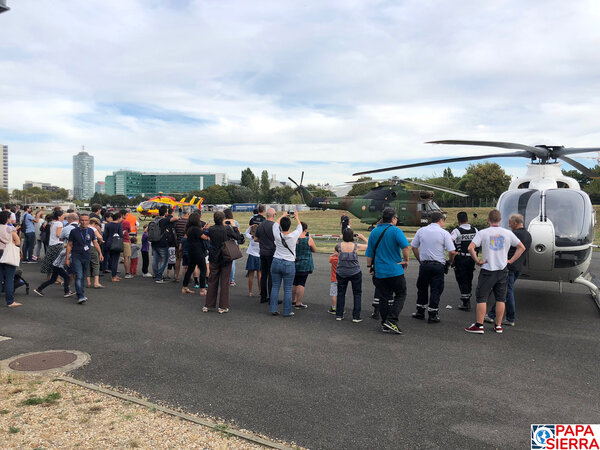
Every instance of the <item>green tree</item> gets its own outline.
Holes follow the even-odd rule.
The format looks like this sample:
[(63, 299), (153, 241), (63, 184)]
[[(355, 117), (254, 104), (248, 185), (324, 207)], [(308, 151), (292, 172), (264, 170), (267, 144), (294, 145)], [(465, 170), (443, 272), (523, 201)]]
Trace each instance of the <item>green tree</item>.
[(259, 181), (250, 168), (246, 168), (241, 173), (241, 186), (245, 186), (249, 188), (254, 192), (258, 193), (259, 189)]
[(7, 189), (1, 188), (0, 189), (0, 202), (7, 202), (10, 200), (10, 196)]
[[(352, 196), (359, 196), (364, 195), (372, 189), (377, 186), (378, 182), (369, 182), (371, 183), (354, 184), (350, 190), (347, 195)], [(372, 180), (372, 177), (367, 176), (361, 177), (357, 180), (359, 182)]]
[(263, 170), (261, 174), (260, 185), (260, 201), (266, 203), (270, 201), (270, 182), (267, 170)]
[[(570, 170), (568, 171), (562, 170), (563, 175), (573, 178), (579, 183), (581, 188), (585, 190), (586, 187), (592, 182), (591, 178), (577, 170)], [(597, 164), (592, 170), (600, 176), (600, 168)]]
[(231, 203), (231, 198), (229, 193), (225, 187), (220, 185), (212, 185), (201, 191), (202, 197), (204, 197), (204, 203), (209, 204), (227, 204)]
[(231, 203), (246, 203), (253, 202), (256, 198), (256, 194), (246, 186), (229, 185), (225, 188), (229, 194)]
[(325, 189), (322, 188), (313, 184), (308, 184), (307, 189), (316, 197), (331, 197), (336, 195), (333, 191)]
[(90, 204), (92, 204), (96, 203), (104, 206), (110, 203), (111, 196), (104, 194), (98, 193), (94, 193), (94, 194), (90, 200)]
[(123, 195), (115, 195), (110, 197), (110, 201), (109, 202), (112, 206), (123, 207), (128, 206), (129, 204), (129, 199), (127, 196)]
[(292, 203), (291, 199), (296, 191), (290, 186), (285, 186), (277, 187), (270, 190), (270, 197), (272, 202), (276, 203), (287, 204)]
[(492, 198), (498, 198), (503, 192), (507, 190), (511, 180), (511, 177), (505, 173), (501, 166), (496, 163), (485, 162), (487, 163), (470, 164), (467, 169), (465, 175), (458, 184), (458, 188), (465, 191), (471, 197), (475, 199)]

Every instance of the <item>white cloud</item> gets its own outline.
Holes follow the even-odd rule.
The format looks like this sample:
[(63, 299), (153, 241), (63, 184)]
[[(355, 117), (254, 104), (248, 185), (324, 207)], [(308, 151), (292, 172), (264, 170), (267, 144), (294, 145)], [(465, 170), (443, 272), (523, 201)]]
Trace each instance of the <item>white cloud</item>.
[[(284, 179), (305, 169), (307, 182), (346, 182), (354, 171), (398, 164), (402, 161), (490, 153), (489, 149), (423, 145), (427, 140), (460, 138), (588, 146), (600, 145), (597, 126), (600, 59), (597, 53), (599, 8), (595, 2), (531, 1), (504, 0), (499, 2), (337, 1), (333, 2), (225, 1), (108, 0), (100, 4), (83, 0), (64, 1), (9, 1), (12, 10), (0, 16), (0, 142), (10, 145), (10, 187), (19, 187), (23, 179), (38, 179), (71, 188), (70, 163), (82, 144), (95, 156), (98, 178), (111, 169), (226, 171), (234, 179), (245, 166), (259, 172), (264, 168)], [(405, 176), (442, 172), (442, 167), (401, 174)], [(518, 162), (506, 162), (507, 171), (522, 172)]]

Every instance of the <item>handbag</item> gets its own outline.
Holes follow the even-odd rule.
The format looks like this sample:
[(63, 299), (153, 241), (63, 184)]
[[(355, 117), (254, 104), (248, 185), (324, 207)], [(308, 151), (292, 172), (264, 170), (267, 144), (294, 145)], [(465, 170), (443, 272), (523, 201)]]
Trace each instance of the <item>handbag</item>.
[(112, 252), (121, 252), (124, 250), (124, 246), (123, 239), (118, 233), (115, 233), (112, 237), (110, 248), (109, 250)]
[(228, 263), (233, 261), (242, 257), (241, 251), (236, 241), (232, 240), (225, 240), (222, 246), (221, 253), (221, 261), (224, 263)]
[(1, 258), (0, 259), (0, 264), (7, 264), (13, 266), (18, 267), (20, 263), (20, 249), (14, 244), (12, 240), (12, 235), (11, 239), (6, 245)]

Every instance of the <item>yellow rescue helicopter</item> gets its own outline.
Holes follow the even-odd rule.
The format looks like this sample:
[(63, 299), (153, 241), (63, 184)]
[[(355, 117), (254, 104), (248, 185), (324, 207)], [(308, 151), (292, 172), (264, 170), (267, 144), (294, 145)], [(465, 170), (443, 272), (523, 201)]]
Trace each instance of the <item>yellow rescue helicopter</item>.
[(174, 209), (186, 206), (190, 207), (191, 212), (201, 209), (201, 206), (203, 201), (203, 197), (198, 198), (194, 195), (188, 202), (185, 197), (178, 201), (174, 197), (162, 195), (164, 194), (159, 192), (159, 195), (149, 199), (140, 203), (136, 209), (140, 216), (140, 218), (150, 218), (158, 216), (160, 206), (166, 206)]

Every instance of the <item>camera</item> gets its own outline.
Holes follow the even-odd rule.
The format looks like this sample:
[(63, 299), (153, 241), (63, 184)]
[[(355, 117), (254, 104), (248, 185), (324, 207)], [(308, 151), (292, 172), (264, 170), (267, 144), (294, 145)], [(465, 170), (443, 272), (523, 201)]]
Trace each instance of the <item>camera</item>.
[(289, 216), (293, 216), (295, 215), (295, 211), (293, 210), (289, 211), (288, 214)]
[(353, 235), (355, 238), (359, 236), (358, 235), (357, 233), (353, 233), (355, 234)]

